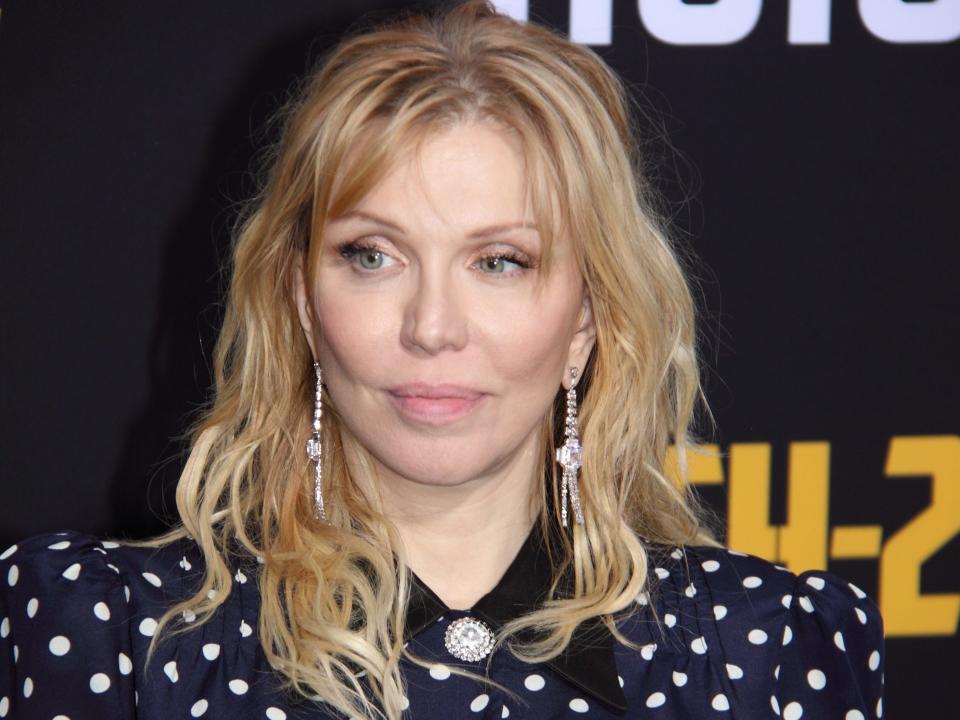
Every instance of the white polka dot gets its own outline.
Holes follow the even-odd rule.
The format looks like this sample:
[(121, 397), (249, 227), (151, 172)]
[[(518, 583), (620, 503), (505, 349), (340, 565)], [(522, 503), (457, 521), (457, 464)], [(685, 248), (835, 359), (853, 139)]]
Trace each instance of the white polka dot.
[(641, 647), (640, 653), (642, 658), (646, 660), (650, 660), (652, 659), (657, 648), (657, 643), (649, 643)]
[(4, 617), (2, 621), (0, 621), (0, 638), (5, 638), (9, 635), (10, 629), (10, 623), (8, 617)]
[(868, 666), (870, 670), (875, 671), (879, 668), (880, 662), (880, 655), (878, 651), (874, 650), (870, 655), (868, 659)]
[(251, 626), (244, 620), (242, 620), (240, 626), (239, 630), (242, 637), (248, 637), (253, 633)]
[(111, 563), (107, 563), (107, 566), (117, 574), (118, 574), (119, 576), (120, 572), (119, 568), (115, 565)]
[(505, 704), (502, 708), (501, 713), (501, 718), (504, 719), (509, 717), (510, 716), (510, 712), (507, 706)]
[(111, 549), (115, 549), (119, 547), (119, 543), (112, 541), (102, 541), (101, 544), (103, 548)]
[(826, 686), (827, 680), (825, 675), (820, 669), (811, 669), (807, 674), (807, 679), (809, 686), (815, 690), (821, 690)]
[(109, 608), (103, 601), (96, 603), (93, 610), (96, 617), (101, 620), (105, 621), (109, 620), (111, 616)]
[(141, 575), (146, 581), (155, 587), (161, 587), (162, 583), (161, 579), (155, 574), (150, 572), (145, 572)]
[(286, 712), (279, 708), (271, 706), (266, 710), (265, 714), (268, 720), (286, 720), (287, 716)]
[(700, 636), (691, 642), (690, 646), (693, 651), (698, 654), (702, 654), (706, 653), (707, 649), (707, 645), (704, 637)]
[(141, 621), (139, 625), (139, 632), (146, 637), (152, 637), (156, 631), (157, 625), (157, 620), (148, 617)]
[(0, 560), (5, 560), (11, 556), (18, 550), (18, 546), (15, 544), (7, 548), (0, 556)]
[(707, 560), (702, 563), (703, 569), (707, 572), (714, 572), (718, 570), (720, 566), (719, 562), (715, 560)]
[(19, 656), (19, 650), (18, 646), (15, 644), (13, 646), (13, 651), (14, 662), (15, 664), (18, 660)]
[(618, 675), (618, 682), (620, 687), (623, 688), (625, 684), (624, 680), (622, 676)]
[(451, 673), (448, 667), (442, 664), (435, 664), (431, 666), (429, 673), (432, 678), (436, 680), (445, 680), (449, 678)]
[[(0, 700), (0, 718), (6, 717), (9, 711), (9, 699), (7, 696), (3, 696)], [(13, 546), (14, 548), (17, 546)]]
[(841, 632), (837, 630), (833, 637), (834, 643), (838, 649), (842, 651), (846, 650), (843, 636)]
[(812, 587), (818, 590), (823, 590), (825, 586), (825, 582), (823, 578), (816, 576), (811, 576), (806, 579), (806, 583)]
[(672, 676), (673, 683), (678, 687), (682, 687), (687, 683), (688, 677), (685, 673), (678, 671), (673, 671)]
[(662, 692), (653, 692), (646, 700), (646, 706), (650, 708), (654, 708), (662, 706), (666, 700), (666, 695)]
[(71, 644), (68, 638), (61, 635), (59, 635), (52, 638), (49, 643), (49, 649), (52, 654), (56, 656), (62, 656), (67, 654), (70, 650)]
[(867, 616), (865, 612), (858, 607), (855, 609), (855, 613), (858, 619), (861, 624), (867, 624)]
[(207, 711), (208, 707), (208, 701), (205, 699), (200, 699), (191, 706), (190, 712), (191, 716), (195, 718), (200, 717)]
[(105, 692), (109, 689), (111, 682), (109, 677), (104, 673), (97, 673), (90, 677), (89, 684), (91, 691), (97, 694), (101, 694)]
[(664, 579), (668, 578), (670, 574), (669, 571), (664, 568), (660, 567), (656, 567), (655, 572), (659, 578)]
[(209, 590), (207, 594), (207, 598), (212, 601), (216, 598), (217, 594), (216, 590), (212, 588), (212, 589)]
[(196, 619), (196, 614), (191, 610), (187, 609), (182, 612), (182, 616), (185, 622), (190, 623), (194, 622)]
[(480, 712), (485, 709), (489, 702), (489, 696), (486, 694), (482, 694), (474, 698), (470, 705), (470, 710), (473, 712)]
[(202, 650), (203, 656), (209, 661), (213, 661), (219, 657), (221, 649), (219, 644), (215, 643), (208, 643), (203, 645)]
[(19, 570), (17, 565), (12, 565), (8, 571), (7, 581), (9, 586), (11, 587), (15, 586), (18, 580), (19, 576)]
[(742, 678), (744, 674), (742, 668), (734, 664), (726, 663), (726, 668), (728, 675), (729, 679), (738, 679)]
[(234, 577), (237, 583), (244, 584), (247, 582), (247, 576), (239, 569)]
[(844, 720), (865, 720), (864, 716), (859, 710), (853, 709), (845, 713)]
[(29, 698), (32, 694), (33, 690), (33, 682), (31, 677), (27, 677), (23, 684), (23, 694), (25, 698)]
[(37, 598), (31, 598), (28, 602), (27, 606), (26, 611), (28, 618), (32, 618), (36, 615), (39, 606), (39, 602)]
[(803, 709), (799, 702), (793, 701), (784, 706), (782, 717), (786, 720), (799, 720), (803, 714)]
[(175, 661), (170, 661), (165, 664), (163, 668), (164, 672), (170, 680), (171, 682), (176, 683), (179, 678), (178, 672), (177, 665)]
[(882, 718), (883, 714), (883, 705), (882, 698), (877, 700), (876, 709), (876, 714), (877, 718)]
[(792, 604), (793, 596), (790, 594), (784, 594), (781, 599), (781, 603), (784, 607), (789, 609)]
[(814, 607), (809, 597), (805, 596), (800, 596), (798, 602), (802, 609), (807, 612), (810, 613), (814, 612)]
[(726, 606), (722, 605), (714, 605), (713, 610), (716, 620), (720, 620), (724, 618), (727, 614), (727, 610)]
[(780, 717), (780, 708), (776, 696), (771, 695), (770, 699), (770, 703), (773, 710), (776, 715)]
[(74, 563), (67, 568), (62, 574), (63, 577), (69, 580), (74, 581), (78, 578), (81, 570), (81, 567), (79, 563)]
[(777, 664), (774, 670), (774, 675), (775, 679), (779, 680), (780, 664)]
[(785, 625), (784, 628), (782, 640), (782, 645), (786, 645), (790, 643), (793, 636), (792, 629), (789, 625)]
[(671, 551), (670, 556), (677, 560), (681, 559), (683, 556), (683, 552), (680, 548), (676, 548)]
[(542, 690), (545, 685), (545, 680), (540, 674), (530, 674), (524, 681), (524, 685), (526, 689), (535, 692)]
[(569, 708), (575, 712), (580, 713), (585, 713), (589, 711), (589, 706), (585, 699), (579, 698), (573, 698), (569, 703)]
[(243, 695), (248, 691), (249, 687), (247, 682), (241, 679), (233, 679), (228, 684), (230, 691), (237, 695)]
[(124, 653), (120, 652), (118, 656), (118, 666), (119, 670), (122, 675), (128, 675), (132, 670), (132, 662), (130, 658)]
[(751, 589), (756, 588), (762, 585), (762, 579), (756, 576), (749, 576), (744, 579), (742, 584), (747, 588)]
[(860, 599), (865, 599), (866, 595), (861, 589), (852, 583), (848, 583), (848, 585), (855, 595)]
[(409, 709), (410, 705), (409, 699), (405, 696), (401, 696), (401, 702), (400, 704), (401, 710), (405, 710)]
[(48, 546), (48, 549), (53, 550), (62, 550), (70, 547), (70, 541), (61, 541), (56, 543), (55, 543)]
[(730, 706), (728, 699), (724, 693), (719, 693), (714, 695), (711, 701), (712, 708), (718, 711), (728, 711)]
[(664, 619), (666, 625), (671, 628), (675, 626), (677, 619), (675, 615), (671, 613), (666, 613)]
[(639, 592), (635, 600), (636, 603), (642, 606), (646, 606), (648, 604), (649, 600), (648, 596), (646, 592)]
[(748, 639), (750, 643), (757, 645), (765, 643), (768, 638), (767, 633), (761, 629), (755, 628), (748, 633)]
[(125, 585), (124, 587), (124, 591), (126, 602), (129, 603), (131, 595), (129, 587)]
[(689, 598), (693, 598), (696, 594), (697, 591), (695, 586), (691, 582), (685, 589), (685, 595)]

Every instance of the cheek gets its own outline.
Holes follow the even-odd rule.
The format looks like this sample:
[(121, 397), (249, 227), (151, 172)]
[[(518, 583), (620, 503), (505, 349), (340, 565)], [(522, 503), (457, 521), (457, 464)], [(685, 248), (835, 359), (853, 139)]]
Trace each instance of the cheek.
[(499, 312), (486, 314), (477, 324), (481, 343), (487, 346), (489, 358), (497, 376), (508, 382), (522, 382), (534, 392), (551, 394), (556, 391), (567, 360), (575, 314), (566, 295), (559, 296), (555, 293), (553, 297), (547, 296), (501, 308)]

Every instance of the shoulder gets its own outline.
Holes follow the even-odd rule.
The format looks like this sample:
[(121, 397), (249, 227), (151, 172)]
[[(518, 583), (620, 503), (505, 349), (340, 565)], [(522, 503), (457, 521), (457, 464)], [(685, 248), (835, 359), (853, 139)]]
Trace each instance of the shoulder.
[(735, 610), (753, 615), (760, 613), (775, 615), (782, 624), (788, 624), (791, 614), (818, 615), (827, 625), (844, 626), (852, 622), (859, 625), (876, 625), (882, 628), (882, 619), (875, 601), (857, 586), (840, 576), (825, 570), (806, 570), (798, 574), (781, 565), (751, 554), (724, 548), (705, 546), (687, 546), (669, 555), (674, 562), (671, 570), (700, 584), (717, 603), (726, 602), (728, 612)]
[(76, 593), (81, 587), (87, 593), (99, 591), (105, 594), (116, 592), (123, 595), (124, 602), (149, 605), (160, 604), (179, 599), (198, 574), (201, 557), (194, 542), (186, 540), (176, 541), (160, 547), (146, 547), (104, 539), (74, 531), (39, 534), (20, 541), (6, 549), (0, 556), (0, 587), (8, 598), (66, 592)]

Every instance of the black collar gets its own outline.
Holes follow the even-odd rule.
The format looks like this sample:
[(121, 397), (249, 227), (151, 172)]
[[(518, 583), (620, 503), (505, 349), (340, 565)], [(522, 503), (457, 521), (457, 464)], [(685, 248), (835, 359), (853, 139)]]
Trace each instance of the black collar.
[[(549, 590), (553, 572), (537, 523), (496, 587), (476, 602), (470, 613), (487, 622), (496, 633), (505, 623), (537, 609)], [(614, 639), (606, 625), (597, 617), (578, 626), (564, 652), (546, 664), (574, 685), (617, 710), (627, 710), (626, 700), (619, 683), (614, 654)], [(406, 620), (405, 640), (409, 640), (437, 621), (439, 617), (450, 611), (434, 592), (411, 572), (413, 582)]]

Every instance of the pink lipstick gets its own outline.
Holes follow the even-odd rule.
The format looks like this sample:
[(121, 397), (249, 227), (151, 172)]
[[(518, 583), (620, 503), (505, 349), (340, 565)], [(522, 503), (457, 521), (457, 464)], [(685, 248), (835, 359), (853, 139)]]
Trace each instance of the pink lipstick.
[(391, 399), (399, 411), (412, 419), (433, 424), (440, 424), (453, 421), (466, 415), (478, 405), (485, 394), (471, 388), (452, 384), (432, 384), (417, 382), (396, 386), (388, 390)]

